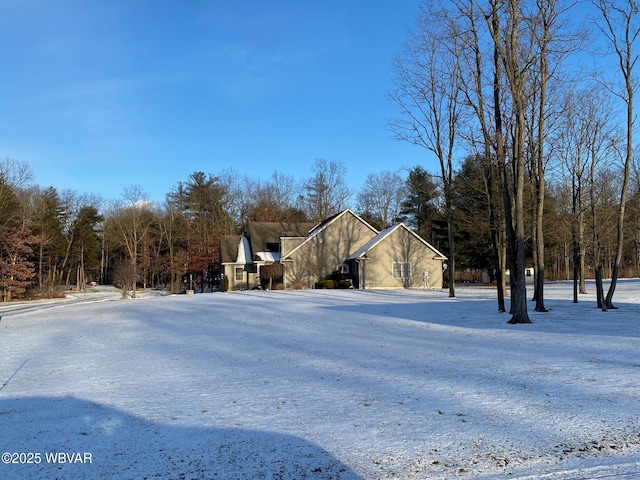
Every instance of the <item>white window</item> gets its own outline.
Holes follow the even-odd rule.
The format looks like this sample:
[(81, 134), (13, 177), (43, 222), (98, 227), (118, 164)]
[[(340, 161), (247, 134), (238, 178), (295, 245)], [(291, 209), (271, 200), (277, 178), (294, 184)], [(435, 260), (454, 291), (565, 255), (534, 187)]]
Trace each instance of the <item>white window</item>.
[(241, 281), (244, 279), (243, 268), (241, 267), (236, 267), (235, 270), (235, 280), (237, 281)]
[(393, 274), (393, 278), (410, 278), (410, 263), (393, 262), (392, 266)]

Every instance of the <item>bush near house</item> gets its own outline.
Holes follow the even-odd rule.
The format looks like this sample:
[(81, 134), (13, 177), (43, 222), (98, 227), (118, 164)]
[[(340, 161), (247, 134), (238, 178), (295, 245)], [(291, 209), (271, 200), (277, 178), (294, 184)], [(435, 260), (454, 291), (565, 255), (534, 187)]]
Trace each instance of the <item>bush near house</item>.
[(318, 289), (322, 289), (347, 288), (353, 288), (353, 283), (351, 278), (344, 277), (343, 274), (338, 271), (334, 271), (331, 276), (332, 277), (320, 281), (315, 284), (314, 288)]
[(319, 289), (332, 289), (337, 288), (337, 282), (331, 279), (323, 279), (325, 280), (321, 280), (314, 285), (314, 288)]

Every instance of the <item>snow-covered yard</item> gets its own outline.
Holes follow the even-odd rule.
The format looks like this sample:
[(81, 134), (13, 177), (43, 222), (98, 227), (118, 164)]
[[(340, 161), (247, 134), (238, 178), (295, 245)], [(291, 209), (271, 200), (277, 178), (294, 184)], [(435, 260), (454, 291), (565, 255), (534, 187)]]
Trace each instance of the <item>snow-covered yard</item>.
[(3, 453), (0, 478), (81, 479), (355, 479), (522, 478), (539, 479), (640, 478), (640, 280), (622, 280), (614, 298), (620, 309), (604, 313), (596, 309), (592, 284), (578, 305), (571, 303), (571, 283), (551, 283), (546, 291), (548, 314), (531, 313), (533, 325), (507, 325), (508, 314), (497, 314), (494, 289), (475, 287), (458, 288), (458, 298), (449, 300), (446, 291), (260, 291), (173, 296), (149, 296), (136, 300), (118, 300), (118, 294), (87, 294), (92, 301), (43, 302), (24, 307), (0, 306), (0, 449)]

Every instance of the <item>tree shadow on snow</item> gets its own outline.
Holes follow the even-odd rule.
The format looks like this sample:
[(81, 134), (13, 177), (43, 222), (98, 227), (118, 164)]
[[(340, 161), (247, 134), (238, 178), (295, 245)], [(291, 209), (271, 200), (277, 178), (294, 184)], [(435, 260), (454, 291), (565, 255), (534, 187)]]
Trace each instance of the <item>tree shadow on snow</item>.
[(0, 470), (0, 479), (40, 478), (107, 479), (159, 478), (166, 479), (340, 479), (355, 480), (361, 478), (347, 466), (317, 445), (295, 436), (271, 432), (228, 428), (175, 426), (149, 421), (120, 410), (89, 401), (72, 397), (50, 398), (43, 396), (0, 400), (1, 443), (4, 454)]
[[(344, 316), (350, 312), (384, 317), (390, 319), (394, 318), (449, 327), (479, 329), (503, 329), (508, 330), (523, 329), (536, 332), (573, 333), (600, 335), (604, 332), (608, 335), (628, 337), (640, 337), (640, 304), (627, 302), (613, 302), (620, 308), (604, 312), (597, 308), (594, 302), (585, 301), (575, 304), (571, 300), (557, 299), (547, 299), (545, 304), (549, 311), (544, 313), (534, 311), (535, 303), (529, 299), (528, 306), (529, 315), (533, 323), (521, 325), (511, 325), (506, 322), (512, 317), (508, 312), (503, 313), (497, 312), (497, 301), (493, 299), (466, 299), (463, 292), (456, 299), (440, 298), (408, 303), (397, 303), (392, 301), (385, 303), (365, 302), (326, 308), (338, 311)], [(510, 302), (507, 298), (507, 310)]]

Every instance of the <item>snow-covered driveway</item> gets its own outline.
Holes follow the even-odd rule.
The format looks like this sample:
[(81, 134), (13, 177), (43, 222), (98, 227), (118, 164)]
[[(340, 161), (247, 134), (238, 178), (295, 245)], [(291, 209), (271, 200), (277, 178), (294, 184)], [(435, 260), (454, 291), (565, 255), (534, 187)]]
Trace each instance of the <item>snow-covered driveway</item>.
[(457, 299), (448, 299), (446, 291), (308, 291), (220, 293), (69, 304), (55, 308), (0, 313), (0, 448), (4, 454), (0, 478), (121, 479), (148, 478), (223, 479), (524, 478), (640, 478), (640, 281), (621, 281), (615, 298), (621, 309), (604, 313), (595, 308), (592, 294), (572, 305), (570, 283), (549, 284), (546, 295), (550, 314), (531, 313), (533, 325), (507, 326), (508, 315), (497, 314), (493, 289), (460, 287)]

